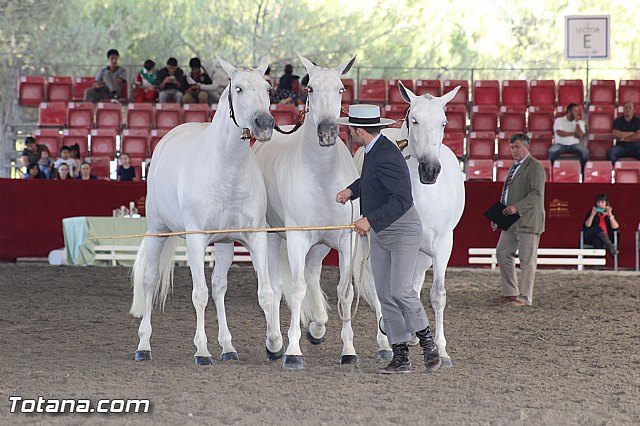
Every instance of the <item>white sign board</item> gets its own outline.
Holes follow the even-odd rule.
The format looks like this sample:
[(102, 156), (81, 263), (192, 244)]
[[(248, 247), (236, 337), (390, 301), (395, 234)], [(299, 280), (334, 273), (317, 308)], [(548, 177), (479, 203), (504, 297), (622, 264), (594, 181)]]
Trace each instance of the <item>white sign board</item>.
[(610, 48), (609, 44), (610, 34), (610, 17), (606, 15), (598, 16), (567, 16), (565, 25), (566, 33), (565, 56), (567, 60), (596, 59), (610, 59)]

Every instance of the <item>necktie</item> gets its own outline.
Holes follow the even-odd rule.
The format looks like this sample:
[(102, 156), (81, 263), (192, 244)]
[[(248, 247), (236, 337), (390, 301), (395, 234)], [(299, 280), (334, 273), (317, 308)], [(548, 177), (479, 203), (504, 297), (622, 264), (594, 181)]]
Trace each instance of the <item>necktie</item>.
[(515, 162), (517, 163), (514, 163), (507, 177), (501, 198), (501, 199), (505, 205), (507, 201), (506, 198), (507, 190), (508, 190), (512, 182), (515, 172), (518, 167), (519, 163)]

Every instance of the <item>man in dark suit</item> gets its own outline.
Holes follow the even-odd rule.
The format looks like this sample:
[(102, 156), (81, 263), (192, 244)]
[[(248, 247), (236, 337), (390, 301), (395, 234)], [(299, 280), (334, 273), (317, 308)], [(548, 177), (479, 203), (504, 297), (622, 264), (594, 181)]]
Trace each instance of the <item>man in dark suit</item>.
[(412, 283), (422, 232), (422, 225), (418, 213), (413, 205), (410, 175), (405, 159), (396, 145), (380, 133), (381, 129), (395, 122), (381, 117), (378, 105), (350, 105), (348, 117), (338, 119), (339, 124), (348, 125), (352, 139), (357, 144), (365, 147), (365, 156), (361, 177), (336, 195), (336, 201), (343, 204), (348, 200), (360, 198), (361, 218), (355, 222), (355, 230), (362, 236), (371, 231), (371, 263), (377, 294), (381, 304), (385, 332), (393, 350), (393, 360), (379, 372), (386, 374), (407, 373), (412, 370), (409, 354), (408, 343), (413, 332), (417, 335), (423, 350), (426, 371), (436, 371), (441, 365), (438, 350), (430, 330), (424, 308)]
[[(519, 307), (530, 306), (533, 300), (534, 281), (537, 264), (537, 252), (540, 236), (544, 231), (545, 221), (544, 198), (545, 173), (542, 165), (529, 152), (529, 137), (524, 134), (513, 134), (509, 140), (511, 152), (515, 161), (510, 170), (502, 190), (501, 201), (506, 207), (502, 213), (506, 215), (520, 214), (520, 218), (507, 230), (502, 230), (497, 246), (496, 253), (502, 280), (502, 295), (497, 302)], [(516, 250), (521, 264), (521, 279), (519, 285), (516, 272), (515, 263)], [(495, 223), (492, 226), (495, 231)]]

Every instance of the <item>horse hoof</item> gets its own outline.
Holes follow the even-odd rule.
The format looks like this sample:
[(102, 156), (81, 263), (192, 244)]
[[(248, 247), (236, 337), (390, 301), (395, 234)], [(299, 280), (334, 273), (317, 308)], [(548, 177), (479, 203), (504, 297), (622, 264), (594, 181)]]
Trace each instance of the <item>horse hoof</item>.
[(223, 353), (221, 356), (221, 358), (223, 362), (230, 361), (238, 361), (238, 357), (237, 352), (229, 352), (227, 353)]
[(264, 348), (266, 349), (267, 360), (271, 362), (271, 361), (275, 361), (281, 359), (284, 354), (284, 344), (278, 352), (271, 352), (268, 348)]
[(324, 342), (325, 340), (325, 336), (324, 336), (320, 338), (316, 338), (312, 336), (308, 328), (306, 330), (306, 335), (307, 339), (310, 343), (314, 345), (318, 345)]
[(303, 357), (302, 355), (284, 355), (283, 366), (283, 368), (290, 369), (300, 369), (304, 368), (304, 364)]
[(451, 358), (444, 358), (444, 357), (440, 359), (442, 362), (441, 367), (451, 367), (453, 366), (453, 362), (452, 362)]
[(340, 361), (340, 365), (354, 365), (358, 364), (358, 356), (356, 355), (342, 355)]
[(195, 360), (195, 364), (199, 366), (203, 366), (212, 365), (213, 363), (212, 357), (208, 356), (195, 356), (194, 359)]
[(134, 357), (135, 361), (151, 361), (152, 357), (151, 355), (151, 351), (147, 350), (138, 350), (137, 352), (136, 350)]
[(393, 352), (390, 350), (379, 350), (377, 353), (377, 360), (380, 362), (389, 361), (391, 360), (393, 356)]

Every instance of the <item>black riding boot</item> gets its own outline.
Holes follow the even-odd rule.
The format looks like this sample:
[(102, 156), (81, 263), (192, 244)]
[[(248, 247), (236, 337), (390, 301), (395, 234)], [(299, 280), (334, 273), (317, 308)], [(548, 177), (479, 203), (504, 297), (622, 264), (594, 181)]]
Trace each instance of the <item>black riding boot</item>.
[(416, 332), (416, 336), (418, 337), (420, 345), (423, 350), (423, 354), (425, 365), (427, 372), (432, 372), (440, 368), (442, 363), (439, 355), (437, 345), (434, 340), (429, 327), (427, 325), (427, 328), (423, 330)]
[(615, 246), (610, 240), (607, 234), (603, 231), (598, 234), (599, 239), (601, 240), (604, 245), (605, 248), (610, 252), (612, 256), (615, 256), (618, 252)]
[(407, 373), (411, 372), (412, 368), (411, 363), (409, 359), (409, 349), (407, 343), (402, 343), (400, 344), (393, 344), (392, 347), (393, 353), (393, 357), (390, 363), (384, 368), (379, 370), (380, 373), (385, 374)]

